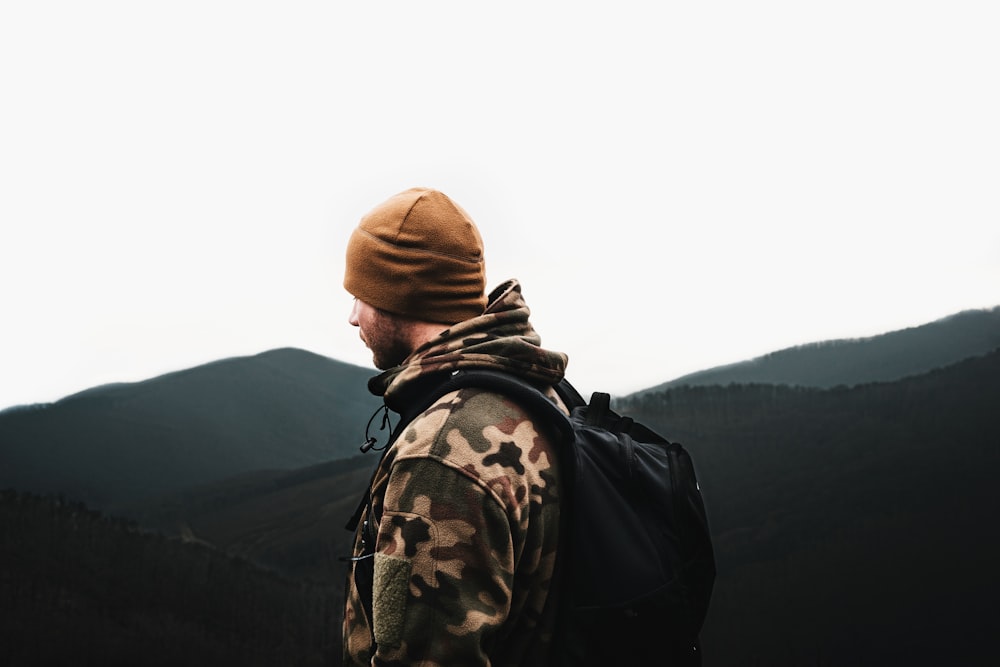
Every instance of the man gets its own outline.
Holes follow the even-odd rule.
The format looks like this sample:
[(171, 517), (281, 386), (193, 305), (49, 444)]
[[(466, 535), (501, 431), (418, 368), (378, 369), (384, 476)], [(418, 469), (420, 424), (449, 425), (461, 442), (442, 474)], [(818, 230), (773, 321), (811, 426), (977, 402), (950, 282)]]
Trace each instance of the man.
[(556, 434), (506, 397), (478, 388), (448, 393), (426, 406), (436, 387), (459, 369), (495, 369), (530, 381), (563, 407), (551, 387), (563, 378), (567, 356), (541, 348), (517, 281), (508, 281), (486, 296), (483, 243), (470, 215), (439, 191), (416, 188), (395, 195), (366, 215), (349, 239), (344, 287), (356, 298), (350, 318), (382, 373), (369, 380), (369, 389), (401, 416), (377, 469), (359, 522), (348, 585), (344, 624), (344, 665), (546, 665), (554, 624), (559, 516), (559, 470), (555, 456)]

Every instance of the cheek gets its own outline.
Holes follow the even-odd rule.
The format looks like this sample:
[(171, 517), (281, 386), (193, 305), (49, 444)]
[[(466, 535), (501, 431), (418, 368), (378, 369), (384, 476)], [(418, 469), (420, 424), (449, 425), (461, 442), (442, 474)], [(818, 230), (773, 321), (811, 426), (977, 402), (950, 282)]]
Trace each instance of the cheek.
[(381, 324), (376, 315), (371, 312), (364, 312), (359, 319), (359, 324), (360, 334), (366, 343), (370, 341), (374, 338), (377, 338), (381, 329)]

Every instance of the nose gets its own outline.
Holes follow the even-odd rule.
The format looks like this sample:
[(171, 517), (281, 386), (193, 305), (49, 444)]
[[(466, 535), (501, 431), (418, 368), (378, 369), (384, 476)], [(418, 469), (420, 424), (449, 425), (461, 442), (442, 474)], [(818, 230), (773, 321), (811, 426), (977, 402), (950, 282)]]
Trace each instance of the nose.
[(348, 320), (349, 324), (358, 328), (359, 324), (358, 314), (359, 312), (359, 300), (355, 297), (353, 304)]

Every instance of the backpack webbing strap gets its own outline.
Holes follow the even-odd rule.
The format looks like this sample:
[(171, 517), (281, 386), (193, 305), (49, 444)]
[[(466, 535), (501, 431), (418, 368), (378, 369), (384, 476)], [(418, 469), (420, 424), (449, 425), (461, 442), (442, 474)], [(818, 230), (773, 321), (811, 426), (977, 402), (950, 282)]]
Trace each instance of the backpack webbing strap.
[(610, 395), (602, 392), (594, 392), (587, 410), (586, 423), (595, 426), (601, 425), (606, 416), (610, 413)]
[[(462, 388), (475, 388), (494, 391), (514, 400), (536, 415), (541, 417), (548, 423), (555, 427), (564, 442), (573, 439), (573, 428), (567, 415), (551, 400), (538, 389), (525, 381), (505, 373), (487, 370), (462, 370), (456, 372), (437, 389), (436, 393), (439, 397)], [(568, 395), (572, 397), (576, 392), (570, 387), (573, 393)], [(571, 410), (575, 405), (567, 405)], [(557, 391), (561, 398), (563, 392)]]

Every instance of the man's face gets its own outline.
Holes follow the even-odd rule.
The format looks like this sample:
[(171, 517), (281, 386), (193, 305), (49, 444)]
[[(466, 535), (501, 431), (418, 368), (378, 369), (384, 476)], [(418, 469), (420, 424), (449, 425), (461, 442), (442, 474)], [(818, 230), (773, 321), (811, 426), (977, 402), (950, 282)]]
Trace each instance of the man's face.
[(359, 328), (360, 338), (373, 354), (373, 363), (377, 369), (386, 370), (402, 363), (411, 354), (410, 344), (404, 335), (403, 322), (392, 314), (374, 307), (356, 298), (349, 319), (350, 324)]

